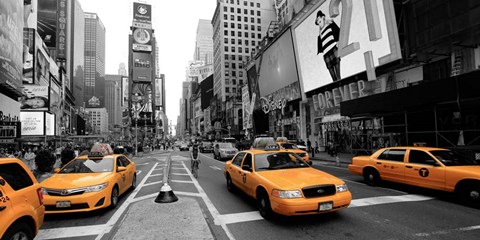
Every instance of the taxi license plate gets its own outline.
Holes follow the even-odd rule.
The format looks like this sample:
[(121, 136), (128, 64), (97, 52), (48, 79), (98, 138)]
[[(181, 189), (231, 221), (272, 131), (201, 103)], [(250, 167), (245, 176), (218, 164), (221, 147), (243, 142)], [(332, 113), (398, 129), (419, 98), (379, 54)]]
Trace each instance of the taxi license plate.
[(333, 209), (333, 202), (321, 202), (323, 203), (319, 203), (319, 211), (327, 211)]
[(70, 201), (57, 201), (56, 203), (56, 207), (59, 208), (66, 208), (71, 206), (71, 205)]

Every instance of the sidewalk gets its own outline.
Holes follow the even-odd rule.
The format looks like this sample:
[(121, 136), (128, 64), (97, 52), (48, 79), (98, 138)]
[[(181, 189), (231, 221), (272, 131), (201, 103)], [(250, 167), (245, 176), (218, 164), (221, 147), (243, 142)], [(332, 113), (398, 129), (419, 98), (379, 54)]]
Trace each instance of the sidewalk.
[(214, 239), (214, 238), (205, 219), (200, 206), (194, 198), (183, 196), (176, 202), (170, 203), (158, 203), (154, 202), (155, 198), (151, 198), (133, 203), (127, 211), (123, 221), (117, 226), (117, 230), (112, 239), (120, 240), (141, 239)]
[[(313, 156), (312, 158), (312, 153), (309, 153), (310, 158), (313, 162), (317, 161), (326, 163), (329, 165), (335, 165), (336, 163), (336, 157), (331, 157), (328, 153), (324, 152), (320, 152), (315, 154), (314, 158)], [(353, 156), (354, 156), (354, 154), (346, 153), (338, 153), (338, 157), (340, 162), (341, 167), (348, 167), (348, 164), (350, 164)]]

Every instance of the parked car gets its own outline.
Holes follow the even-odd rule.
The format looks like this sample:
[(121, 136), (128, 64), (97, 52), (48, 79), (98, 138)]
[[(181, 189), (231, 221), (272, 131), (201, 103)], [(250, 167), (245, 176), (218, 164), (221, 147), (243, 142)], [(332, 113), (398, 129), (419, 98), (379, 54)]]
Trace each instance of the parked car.
[(353, 157), (352, 162), (348, 167), (351, 173), (363, 176), (366, 183), (373, 186), (378, 185), (384, 180), (406, 184), (421, 187), (456, 193), (460, 198), (473, 205), (480, 206), (480, 165), (473, 160), (468, 160), (457, 153), (448, 149), (428, 147), (392, 147), (380, 149), (370, 156), (359, 156)]
[(201, 143), (199, 149), (201, 153), (209, 152), (213, 152), (213, 143), (211, 142), (205, 141)]
[(276, 149), (268, 147), (264, 150), (253, 149), (239, 152), (234, 158), (226, 163), (224, 173), (226, 180), (227, 189), (231, 191), (238, 189), (257, 200), (260, 214), (266, 219), (272, 218), (275, 214), (286, 215), (299, 215), (318, 214), (336, 211), (347, 208), (352, 200), (352, 196), (347, 187), (346, 183), (338, 178), (326, 173), (312, 167), (300, 157), (296, 154), (282, 150), (278, 150), (278, 146), (274, 145)]
[(86, 212), (108, 207), (113, 208), (117, 206), (119, 197), (130, 189), (134, 189), (137, 185), (136, 180), (136, 168), (135, 163), (122, 154), (114, 154), (108, 144), (103, 144), (99, 148), (97, 143), (92, 149), (88, 156), (80, 156), (71, 161), (61, 169), (55, 169), (55, 174), (41, 183), (43, 189), (46, 212), (48, 214), (76, 212)]
[(38, 233), (44, 219), (45, 210), (42, 191), (40, 185), (30, 170), (21, 160), (13, 158), (0, 158), (0, 239), (4, 240), (23, 239), (33, 239)]
[(223, 159), (230, 159), (238, 152), (238, 148), (237, 150), (232, 143), (226, 142), (219, 142), (221, 143), (216, 143), (214, 147), (214, 159), (222, 160)]

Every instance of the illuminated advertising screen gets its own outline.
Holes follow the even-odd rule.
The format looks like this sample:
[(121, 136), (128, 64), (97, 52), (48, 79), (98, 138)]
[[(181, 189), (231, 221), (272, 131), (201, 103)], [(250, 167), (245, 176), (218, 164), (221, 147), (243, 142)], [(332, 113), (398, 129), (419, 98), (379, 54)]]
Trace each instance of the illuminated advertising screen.
[(132, 86), (131, 103), (132, 101), (132, 111), (138, 113), (147, 112), (152, 113), (153, 111), (153, 107), (152, 88), (152, 84), (144, 83), (133, 83)]
[(24, 96), (20, 98), (20, 102), (21, 104), (20, 108), (22, 111), (29, 110), (35, 110), (48, 111), (50, 105), (49, 102), (49, 87), (47, 86), (29, 85), (24, 85), (23, 89), (22, 89)]
[(133, 66), (132, 70), (133, 76), (133, 82), (146, 82), (151, 83), (152, 81), (152, 67), (151, 54), (135, 52), (133, 52)]
[(297, 69), (294, 56), (292, 36), (290, 30), (288, 30), (270, 46), (264, 51), (261, 61), (260, 73), (258, 82), (260, 94), (262, 97), (267, 96), (280, 89), (288, 86), (295, 82), (298, 82), (298, 78)]
[(135, 22), (151, 23), (151, 5), (142, 3), (134, 2), (133, 12), (133, 18), (134, 22), (137, 21)]
[(151, 52), (152, 50), (152, 42), (151, 44), (152, 38), (152, 31), (151, 29), (139, 28), (133, 28), (133, 40), (132, 49), (135, 51)]
[(300, 72), (304, 91), (308, 92), (333, 82), (366, 71), (369, 76), (375, 75), (374, 68), (401, 58), (398, 34), (392, 0), (372, 0), (368, 1), (338, 0), (325, 0), (307, 17), (295, 29), (296, 53), (301, 68)]
[(19, 0), (6, 1), (2, 0), (0, 2), (0, 87), (3, 88), (7, 87), (15, 89), (18, 91), (20, 90), (22, 75), (22, 51), (23, 29), (23, 1)]
[(44, 42), (49, 47), (56, 48), (57, 26), (57, 0), (39, 0), (38, 3), (38, 25), (37, 29), (39, 34)]
[(45, 112), (45, 134), (48, 136), (54, 136), (55, 134), (55, 115), (47, 112)]
[(21, 135), (24, 136), (33, 136), (44, 135), (45, 122), (44, 121), (44, 112), (25, 112), (21, 111), (20, 113), (21, 131)]

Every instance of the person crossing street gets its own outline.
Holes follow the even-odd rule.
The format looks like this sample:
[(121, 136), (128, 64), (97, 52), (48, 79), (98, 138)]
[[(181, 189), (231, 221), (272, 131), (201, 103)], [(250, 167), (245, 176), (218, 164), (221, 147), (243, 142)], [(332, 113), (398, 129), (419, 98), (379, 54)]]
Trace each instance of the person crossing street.
[(199, 165), (201, 162), (199, 158), (199, 146), (197, 142), (195, 142), (192, 147), (191, 156), (191, 167), (192, 173), (195, 177), (196, 178), (198, 177), (198, 173)]

